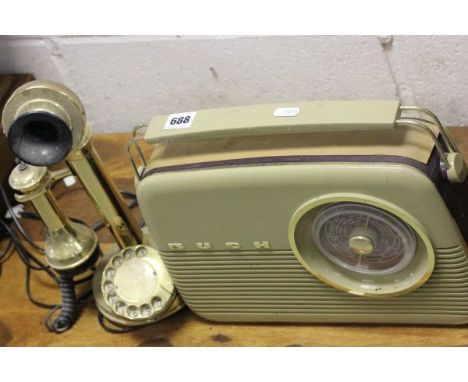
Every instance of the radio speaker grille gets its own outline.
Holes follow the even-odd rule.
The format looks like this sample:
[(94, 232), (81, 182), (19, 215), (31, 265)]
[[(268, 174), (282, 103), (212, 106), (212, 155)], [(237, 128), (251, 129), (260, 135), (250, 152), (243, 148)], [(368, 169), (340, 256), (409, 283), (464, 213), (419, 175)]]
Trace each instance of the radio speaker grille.
[(211, 320), (233, 321), (255, 321), (259, 319), (275, 322), (374, 322), (456, 324), (468, 322), (468, 260), (462, 246), (452, 248), (438, 249), (436, 266), (430, 279), (419, 289), (403, 296), (384, 298), (369, 298), (352, 295), (335, 289), (314, 278), (296, 259), (291, 252), (211, 253), (162, 253), (163, 259), (178, 290), (189, 307), (196, 313)]

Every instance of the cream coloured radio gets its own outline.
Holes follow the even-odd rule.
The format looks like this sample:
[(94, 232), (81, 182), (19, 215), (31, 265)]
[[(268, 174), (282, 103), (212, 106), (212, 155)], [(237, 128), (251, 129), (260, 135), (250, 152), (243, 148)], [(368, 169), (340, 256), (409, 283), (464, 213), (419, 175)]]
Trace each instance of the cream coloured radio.
[(250, 106), (185, 113), (154, 118), (135, 144), (141, 139), (154, 146), (153, 154), (137, 174), (137, 197), (151, 238), (185, 303), (196, 313), (210, 320), (223, 321), (449, 323), (468, 323), (468, 261), (465, 249), (467, 205), (466, 196), (465, 165), (449, 134), (431, 112), (421, 108), (403, 107), (396, 101), (336, 101)]

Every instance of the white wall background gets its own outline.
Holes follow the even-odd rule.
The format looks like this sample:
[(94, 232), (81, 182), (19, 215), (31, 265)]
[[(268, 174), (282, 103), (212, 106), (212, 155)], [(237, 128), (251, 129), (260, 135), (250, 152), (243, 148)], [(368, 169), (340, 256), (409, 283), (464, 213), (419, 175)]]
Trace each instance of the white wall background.
[(14, 37), (2, 36), (0, 40), (0, 72), (32, 72), (37, 78), (54, 80), (67, 84), (81, 97), (96, 132), (119, 131), (130, 131), (135, 124), (148, 121), (153, 115), (217, 107), (270, 102), (336, 99), (400, 99), (406, 104), (414, 103), (431, 108), (448, 125), (468, 126), (468, 36), (261, 36), (118, 36)]

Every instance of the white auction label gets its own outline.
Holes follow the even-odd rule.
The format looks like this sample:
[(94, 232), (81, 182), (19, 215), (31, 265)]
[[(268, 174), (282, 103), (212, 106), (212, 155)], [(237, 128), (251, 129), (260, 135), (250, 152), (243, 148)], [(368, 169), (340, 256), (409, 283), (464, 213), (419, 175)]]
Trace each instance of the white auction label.
[(273, 116), (276, 117), (294, 117), (298, 115), (300, 111), (299, 107), (279, 107), (281, 108), (276, 108), (273, 113)]
[(181, 113), (171, 114), (169, 115), (163, 128), (164, 129), (181, 129), (190, 128), (196, 115), (196, 112), (184, 112), (186, 113)]

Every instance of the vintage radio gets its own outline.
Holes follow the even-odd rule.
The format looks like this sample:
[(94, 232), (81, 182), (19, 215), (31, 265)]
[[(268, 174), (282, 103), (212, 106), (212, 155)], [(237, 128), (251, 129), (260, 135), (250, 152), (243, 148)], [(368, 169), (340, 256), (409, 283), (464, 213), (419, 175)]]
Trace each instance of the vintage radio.
[[(136, 128), (127, 149), (135, 172), (137, 198), (145, 223), (143, 240), (123, 208), (114, 210), (121, 219), (113, 231), (121, 250), (100, 257), (95, 274), (94, 291), (99, 310), (109, 319), (122, 325), (137, 325), (156, 321), (177, 311), (184, 303), (197, 314), (209, 320), (235, 322), (348, 322), (426, 324), (460, 324), (468, 322), (468, 259), (465, 247), (468, 213), (466, 199), (468, 190), (463, 159), (449, 133), (433, 113), (423, 108), (400, 105), (398, 101), (329, 101), (248, 106), (181, 113), (155, 117), (148, 125)], [(89, 134), (82, 106), (70, 89), (48, 82), (36, 82), (20, 90), (3, 114), (5, 130), (13, 150), (20, 159), (35, 166), (47, 166), (65, 158), (71, 169), (86, 184), (92, 198), (95, 186), (77, 163), (77, 158), (91, 165), (106, 192), (114, 188), (95, 152), (83, 141)], [(140, 148), (144, 144), (153, 145), (152, 155), (145, 159)], [(31, 154), (31, 142), (49, 149)], [(110, 206), (117, 204), (118, 196), (113, 191)], [(99, 208), (102, 199), (94, 197)]]
[(465, 166), (450, 136), (432, 113), (420, 108), (403, 107), (396, 101), (340, 101), (240, 107), (158, 117), (151, 120), (143, 139), (154, 146), (154, 152), (143, 170), (138, 173), (137, 195), (150, 235), (185, 303), (196, 313), (208, 319), (220, 321), (375, 322), (412, 323), (465, 323), (468, 318), (468, 261), (465, 249), (467, 226)]

